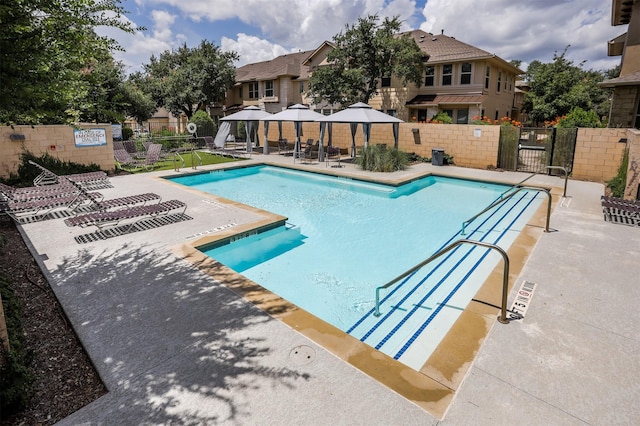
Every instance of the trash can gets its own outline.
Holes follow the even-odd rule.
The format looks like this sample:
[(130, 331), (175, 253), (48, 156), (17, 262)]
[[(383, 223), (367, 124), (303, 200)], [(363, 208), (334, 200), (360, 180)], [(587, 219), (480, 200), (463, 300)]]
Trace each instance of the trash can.
[(444, 160), (444, 149), (437, 148), (433, 148), (435, 149), (432, 149), (432, 159), (431, 164), (435, 166), (443, 166)]

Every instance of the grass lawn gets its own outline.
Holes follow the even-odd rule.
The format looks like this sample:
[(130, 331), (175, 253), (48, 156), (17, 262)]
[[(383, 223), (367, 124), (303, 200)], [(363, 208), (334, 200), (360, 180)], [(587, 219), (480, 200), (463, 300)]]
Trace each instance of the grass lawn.
[(200, 164), (198, 158), (190, 152), (182, 153), (181, 156), (184, 161), (184, 165), (178, 157), (175, 161), (172, 154), (170, 159), (159, 162), (157, 166), (150, 170), (142, 168), (130, 170), (131, 173), (143, 173), (149, 171), (172, 170), (179, 168), (192, 168), (194, 160), (197, 167), (198, 166), (203, 165), (202, 166), (229, 162), (242, 161), (237, 159), (200, 151), (198, 151), (198, 154), (202, 160), (202, 164)]

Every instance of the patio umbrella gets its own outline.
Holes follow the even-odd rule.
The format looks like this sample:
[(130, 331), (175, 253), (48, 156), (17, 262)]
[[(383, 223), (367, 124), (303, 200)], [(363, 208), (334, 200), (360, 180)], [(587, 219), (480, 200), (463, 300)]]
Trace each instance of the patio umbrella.
[[(302, 122), (315, 122), (320, 118), (324, 117), (323, 115), (311, 110), (307, 106), (300, 104), (295, 104), (282, 111), (261, 120), (265, 122), (265, 135), (268, 127), (268, 122), (273, 121), (277, 121), (280, 127), (283, 121), (289, 121), (294, 123), (296, 138), (294, 152), (294, 156), (298, 154), (300, 150), (300, 137), (302, 133)], [(322, 144), (320, 144), (319, 151), (319, 157), (322, 152)]]
[(370, 105), (360, 102), (333, 114), (318, 119), (319, 122), (342, 123), (349, 123), (351, 128), (352, 142), (352, 149), (351, 151), (352, 157), (355, 156), (355, 134), (357, 130), (357, 125), (361, 123), (363, 127), (364, 142), (364, 146), (367, 147), (369, 143), (371, 125), (374, 123), (385, 123), (392, 124), (394, 136), (394, 147), (398, 148), (399, 123), (404, 121), (382, 112), (373, 109)]
[[(252, 136), (254, 132), (258, 127), (258, 122), (266, 117), (271, 116), (271, 114), (262, 110), (256, 106), (248, 106), (240, 111), (220, 119), (222, 121), (243, 121), (246, 123), (247, 137), (247, 152), (251, 152), (252, 148)], [(257, 135), (256, 136), (256, 142), (258, 142)]]

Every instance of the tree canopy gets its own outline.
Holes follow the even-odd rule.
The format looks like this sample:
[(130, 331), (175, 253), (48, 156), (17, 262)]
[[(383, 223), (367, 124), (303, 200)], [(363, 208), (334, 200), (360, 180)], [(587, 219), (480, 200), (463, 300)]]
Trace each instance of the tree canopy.
[(528, 114), (529, 121), (536, 123), (550, 122), (569, 113), (577, 107), (585, 111), (594, 110), (599, 117), (607, 117), (609, 108), (609, 91), (598, 86), (597, 83), (602, 82), (609, 73), (582, 69), (584, 62), (577, 66), (565, 57), (568, 46), (560, 55), (554, 52), (553, 61), (549, 63), (543, 63), (537, 60), (532, 61), (527, 69), (526, 76), (530, 89), (525, 96), (523, 107), (523, 111)]
[(77, 119), (86, 93), (86, 68), (119, 47), (113, 38), (97, 36), (93, 28), (99, 26), (113, 27), (128, 32), (133, 32), (135, 28), (128, 22), (121, 19), (124, 12), (119, 0), (11, 0), (0, 5), (0, 94), (0, 122), (28, 124), (51, 124), (68, 122)]
[(323, 101), (333, 104), (347, 105), (357, 102), (367, 103), (378, 91), (378, 82), (384, 77), (395, 77), (401, 79), (404, 84), (411, 82), (420, 87), (423, 79), (425, 55), (409, 34), (399, 35), (400, 22), (398, 17), (387, 18), (379, 25), (377, 14), (359, 19), (357, 24), (347, 25), (344, 31), (333, 37), (334, 47), (328, 54), (327, 59), (328, 65), (320, 67), (313, 71), (309, 81), (309, 93), (317, 104)]
[(222, 52), (219, 47), (204, 39), (196, 48), (189, 48), (186, 44), (175, 50), (162, 52), (159, 57), (152, 56), (149, 64), (144, 66), (144, 73), (139, 73), (131, 77), (154, 99), (158, 107), (163, 106), (175, 116), (179, 116), (183, 113), (189, 118), (199, 109), (211, 104), (223, 101), (227, 92), (235, 82), (235, 69), (233, 62), (240, 58), (236, 52)]

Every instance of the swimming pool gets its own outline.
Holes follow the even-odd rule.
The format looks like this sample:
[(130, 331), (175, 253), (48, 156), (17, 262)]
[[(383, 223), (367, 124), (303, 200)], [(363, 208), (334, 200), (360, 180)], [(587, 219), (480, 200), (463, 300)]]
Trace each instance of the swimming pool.
[[(270, 166), (256, 166), (171, 178), (175, 182), (288, 217), (287, 225), (201, 249), (206, 254), (244, 275), (262, 286), (416, 370), (420, 368), (500, 259), (488, 250), (474, 247), (461, 247), (439, 261), (426, 266), (383, 295), (381, 318), (372, 315), (375, 299), (375, 289), (420, 262), (448, 244), (460, 238), (461, 224), (497, 199), (508, 188), (503, 185), (430, 176), (397, 187)], [(470, 224), (464, 237), (496, 244), (507, 249), (543, 199), (535, 192), (524, 191)]]

